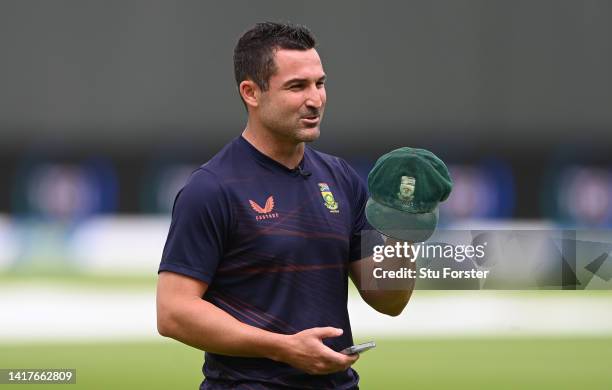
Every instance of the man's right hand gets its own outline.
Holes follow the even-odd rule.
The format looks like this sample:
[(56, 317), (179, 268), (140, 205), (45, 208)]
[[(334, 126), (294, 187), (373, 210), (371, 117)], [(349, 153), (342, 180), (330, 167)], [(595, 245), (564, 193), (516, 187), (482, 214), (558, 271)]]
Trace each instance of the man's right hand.
[(345, 355), (335, 351), (325, 345), (322, 341), (325, 338), (342, 336), (343, 330), (331, 327), (320, 327), (308, 329), (292, 335), (286, 336), (287, 342), (279, 359), (284, 362), (311, 375), (322, 375), (346, 370), (359, 359), (359, 355)]

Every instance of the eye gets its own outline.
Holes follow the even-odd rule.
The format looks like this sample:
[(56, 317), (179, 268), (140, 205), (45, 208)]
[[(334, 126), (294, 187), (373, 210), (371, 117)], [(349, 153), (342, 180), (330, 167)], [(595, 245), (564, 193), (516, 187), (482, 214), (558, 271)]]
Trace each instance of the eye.
[(298, 91), (302, 89), (303, 88), (302, 84), (294, 84), (289, 87), (290, 90), (294, 91)]
[(317, 88), (321, 88), (325, 86), (325, 82), (324, 81), (320, 81), (316, 83), (317, 87)]

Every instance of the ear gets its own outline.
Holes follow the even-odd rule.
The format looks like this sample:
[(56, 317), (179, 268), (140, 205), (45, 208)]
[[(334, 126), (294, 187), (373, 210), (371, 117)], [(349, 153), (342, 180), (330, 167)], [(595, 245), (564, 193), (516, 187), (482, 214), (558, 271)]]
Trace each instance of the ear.
[(253, 107), (257, 107), (258, 105), (261, 94), (261, 90), (255, 82), (251, 80), (243, 80), (239, 85), (239, 92), (244, 101), (247, 106)]

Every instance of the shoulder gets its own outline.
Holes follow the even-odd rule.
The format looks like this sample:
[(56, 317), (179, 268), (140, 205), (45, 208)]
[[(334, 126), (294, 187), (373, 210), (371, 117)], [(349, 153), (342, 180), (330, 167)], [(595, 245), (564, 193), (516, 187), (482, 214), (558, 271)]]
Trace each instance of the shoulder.
[(192, 172), (185, 185), (185, 187), (189, 187), (207, 189), (212, 189), (220, 187), (220, 180), (218, 174), (212, 170), (210, 170), (206, 163)]
[(216, 174), (202, 166), (193, 172), (183, 187), (178, 193), (175, 201), (174, 208), (200, 209), (212, 203), (219, 204), (225, 197), (225, 192), (221, 183)]
[(361, 180), (358, 174), (350, 165), (347, 161), (340, 157), (325, 153), (319, 151), (312, 148), (308, 148), (313, 159), (314, 159), (321, 163), (326, 165), (334, 171), (345, 175), (347, 179), (354, 180)]
[(240, 142), (237, 137), (228, 143), (205, 163), (200, 168), (220, 178), (224, 177), (236, 164), (244, 161), (244, 157), (243, 148), (240, 147)]
[(181, 192), (186, 192), (191, 194), (208, 195), (217, 195), (224, 192), (224, 181), (233, 175), (232, 171), (236, 165), (233, 160), (240, 159), (237, 152), (237, 140), (235, 139), (226, 145), (209, 160), (193, 172), (188, 179)]

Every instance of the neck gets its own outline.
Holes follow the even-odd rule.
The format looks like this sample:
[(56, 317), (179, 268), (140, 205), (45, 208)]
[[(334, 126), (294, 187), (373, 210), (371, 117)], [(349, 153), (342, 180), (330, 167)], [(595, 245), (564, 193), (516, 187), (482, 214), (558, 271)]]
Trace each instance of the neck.
[(295, 141), (280, 138), (270, 131), (261, 127), (255, 126), (250, 120), (242, 134), (243, 137), (260, 152), (290, 169), (295, 169), (303, 158), (305, 146), (304, 142), (295, 143)]

